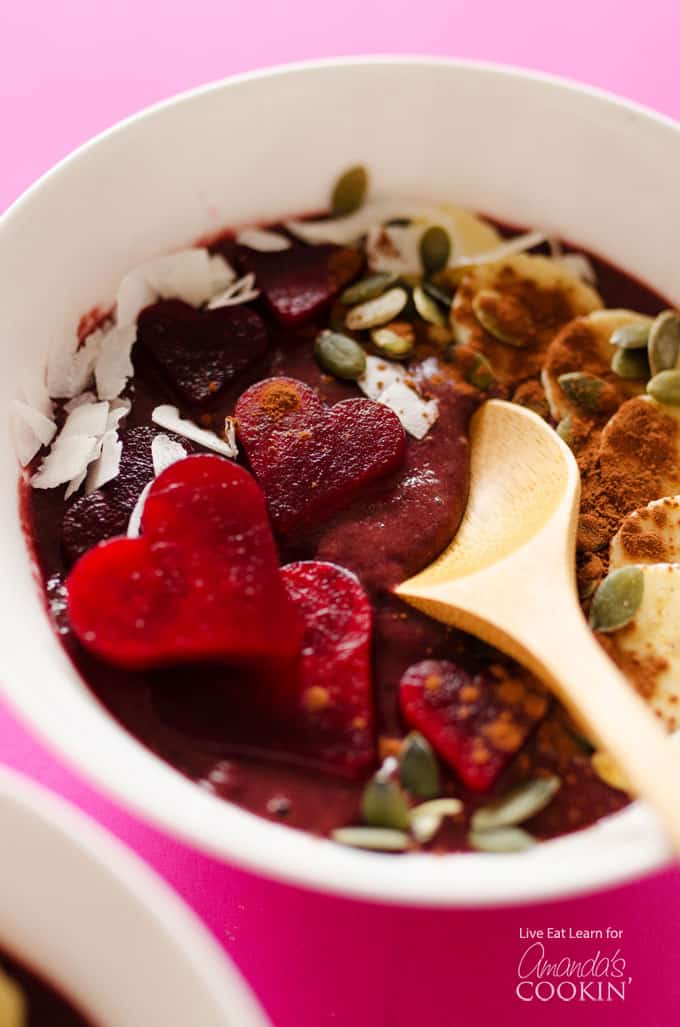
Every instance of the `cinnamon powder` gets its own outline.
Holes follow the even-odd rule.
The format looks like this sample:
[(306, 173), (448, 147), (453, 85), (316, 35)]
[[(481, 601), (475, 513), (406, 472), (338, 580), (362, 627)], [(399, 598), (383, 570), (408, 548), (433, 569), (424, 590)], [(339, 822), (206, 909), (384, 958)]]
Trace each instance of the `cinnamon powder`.
[(274, 380), (261, 390), (259, 400), (261, 410), (274, 419), (278, 420), (287, 414), (300, 408), (300, 398), (294, 386), (287, 382)]

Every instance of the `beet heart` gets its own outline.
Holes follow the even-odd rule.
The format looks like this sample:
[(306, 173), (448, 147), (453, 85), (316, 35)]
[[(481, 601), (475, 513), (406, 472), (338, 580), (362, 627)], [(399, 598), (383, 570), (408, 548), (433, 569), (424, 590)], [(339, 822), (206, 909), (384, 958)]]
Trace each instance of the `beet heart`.
[(256, 284), (277, 319), (287, 325), (295, 325), (311, 318), (332, 301), (339, 291), (358, 274), (362, 266), (363, 258), (359, 250), (326, 244), (312, 246), (295, 243), (289, 249), (278, 252), (260, 252), (244, 247), (239, 248), (237, 260), (242, 271), (255, 273)]
[(147, 354), (181, 399), (195, 406), (207, 403), (251, 367), (256, 367), (268, 347), (268, 330), (262, 318), (254, 311), (242, 305), (200, 311), (180, 300), (164, 300), (146, 308), (138, 318), (137, 342), (140, 349)]
[(354, 776), (363, 772), (375, 760), (371, 674), (371, 640), (372, 612), (369, 600), (355, 576), (343, 568), (319, 561), (306, 561), (288, 565), (281, 570), (290, 596), (303, 618), (305, 627), (301, 658), (285, 684), (284, 714), (296, 740), (295, 755), (340, 775)]
[(472, 675), (455, 663), (443, 660), (426, 660), (409, 668), (403, 676), (400, 685), (400, 704), (407, 723), (421, 732), (470, 789), (477, 791), (488, 790), (522, 746), (530, 733), (546, 713), (548, 702), (545, 692), (527, 673), (518, 668), (515, 674), (496, 664)]
[(327, 409), (312, 389), (298, 380), (282, 377), (267, 379), (252, 386), (240, 398), (236, 407), (238, 434), (252, 468), (266, 494), (270, 515), (276, 529), (283, 534), (326, 518), (348, 504), (365, 485), (399, 468), (404, 459), (407, 445), (404, 431), (396, 415), (386, 407), (367, 399), (346, 399)]
[(143, 669), (193, 661), (207, 661), (277, 665), (298, 654), (304, 626), (282, 582), (262, 494), (251, 476), (242, 468), (216, 456), (192, 456), (171, 466), (157, 478), (147, 498), (142, 521), (143, 536), (137, 540), (115, 539), (93, 548), (78, 561), (67, 582), (68, 612), (73, 631), (85, 647), (107, 662), (129, 669)]

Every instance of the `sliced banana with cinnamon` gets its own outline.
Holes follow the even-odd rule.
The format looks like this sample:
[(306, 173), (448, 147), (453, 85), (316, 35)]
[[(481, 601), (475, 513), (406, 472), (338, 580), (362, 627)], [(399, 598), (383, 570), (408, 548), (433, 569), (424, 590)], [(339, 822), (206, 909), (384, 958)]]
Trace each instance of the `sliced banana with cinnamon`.
[(634, 511), (625, 518), (610, 545), (610, 560), (609, 565), (612, 570), (632, 564), (665, 563), (680, 563), (680, 494), (655, 500), (645, 506)]
[(541, 370), (547, 349), (558, 331), (575, 317), (587, 314), (602, 307), (602, 300), (595, 290), (549, 257), (525, 254), (518, 254), (494, 263), (481, 263), (471, 269), (463, 276), (455, 296), (451, 312), (451, 323), (457, 341), (484, 353), (490, 361), (500, 383), (512, 386), (537, 375)]
[[(646, 379), (649, 375), (645, 349), (630, 349), (614, 345), (612, 341), (622, 329), (645, 328), (652, 325), (652, 318), (627, 309), (602, 309), (574, 319), (560, 330), (549, 346), (541, 376), (552, 416), (558, 421), (568, 415), (599, 414), (610, 414), (627, 399), (644, 391)], [(564, 375), (584, 374), (604, 382), (608, 388), (600, 388), (600, 395), (588, 409), (569, 388)], [(619, 365), (620, 374), (612, 366), (612, 362), (622, 360), (627, 362), (624, 368)], [(631, 377), (638, 364), (640, 377)]]

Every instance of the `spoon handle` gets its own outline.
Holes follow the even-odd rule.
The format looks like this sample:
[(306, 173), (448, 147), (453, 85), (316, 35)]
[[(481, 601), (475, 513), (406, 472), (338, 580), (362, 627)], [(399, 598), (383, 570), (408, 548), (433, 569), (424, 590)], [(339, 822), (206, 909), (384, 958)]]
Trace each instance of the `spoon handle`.
[(610, 754), (628, 779), (634, 792), (649, 802), (667, 829), (676, 852), (680, 854), (680, 746), (671, 740), (653, 713), (600, 646), (576, 604), (570, 600), (546, 610), (540, 627), (535, 624), (530, 637), (515, 638), (526, 650), (526, 662), (549, 685), (586, 730), (589, 737)]

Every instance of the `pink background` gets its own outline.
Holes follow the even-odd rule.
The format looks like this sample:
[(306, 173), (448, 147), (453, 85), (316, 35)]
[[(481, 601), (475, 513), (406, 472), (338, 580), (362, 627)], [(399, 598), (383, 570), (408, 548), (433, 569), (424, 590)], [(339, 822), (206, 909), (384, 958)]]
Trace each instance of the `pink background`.
[[(679, 940), (680, 874), (676, 871), (590, 899), (521, 909), (439, 914), (422, 911), (399, 911), (308, 894), (256, 878), (199, 855), (122, 812), (59, 763), (0, 706), (0, 758), (76, 802), (144, 856), (198, 911), (249, 979), (277, 1027), (453, 1027), (487, 1027), (497, 1015), (508, 1025), (617, 1024), (670, 1023), (680, 1009)], [(680, 9), (676, 0), (648, 0), (643, 5), (611, 0), (573, 0), (561, 5), (538, 0), (348, 0), (333, 4), (301, 0), (198, 0), (189, 3), (118, 0), (109, 6), (92, 0), (23, 1), (0, 3), (0, 211), (49, 166), (87, 138), (121, 118), (172, 93), (215, 78), (273, 63), (335, 54), (400, 52), (460, 56), (527, 65), (597, 84), (680, 118), (680, 77), (677, 52)], [(520, 928), (549, 926), (623, 928), (622, 948), (632, 980), (625, 1005), (526, 1005), (514, 999)], [(559, 954), (590, 955), (590, 951), (567, 945)]]

